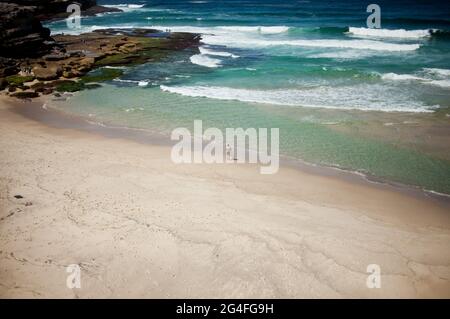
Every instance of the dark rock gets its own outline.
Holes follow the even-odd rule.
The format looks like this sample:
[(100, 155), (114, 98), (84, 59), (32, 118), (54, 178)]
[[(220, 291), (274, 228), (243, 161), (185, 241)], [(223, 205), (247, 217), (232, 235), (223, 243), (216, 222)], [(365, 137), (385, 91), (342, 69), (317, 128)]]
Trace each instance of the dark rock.
[(19, 70), (18, 66), (18, 62), (12, 58), (0, 57), (0, 78), (2, 78), (7, 77), (7, 76), (16, 74)]
[(51, 88), (45, 88), (42, 90), (42, 94), (47, 95), (48, 95), (52, 93), (53, 93), (53, 89)]
[(21, 195), (15, 195), (13, 196), (17, 199), (21, 199), (24, 197)]
[(0, 90), (2, 90), (6, 88), (8, 84), (9, 83), (5, 80), (7, 79), (1, 78), (0, 79)]
[(11, 94), (11, 96), (20, 99), (26, 99), (35, 98), (39, 96), (39, 94), (35, 92), (16, 92), (18, 93)]
[[(52, 48), (59, 46), (50, 36), (50, 30), (42, 26), (39, 20), (56, 19), (62, 19), (68, 17), (71, 13), (66, 12), (69, 5), (73, 3), (81, 4), (82, 15), (94, 15), (99, 13), (121, 11), (120, 9), (102, 7), (96, 5), (96, 0), (44, 0), (40, 1), (34, 0), (9, 0), (0, 2), (0, 56), (7, 57), (38, 57), (50, 52)], [(59, 60), (59, 55), (53, 54), (47, 58), (52, 61)], [(2, 75), (2, 64), (0, 60), (0, 78)], [(7, 75), (16, 73), (12, 72)]]
[(43, 42), (50, 40), (50, 30), (42, 26), (40, 22), (35, 16), (36, 7), (25, 6), (12, 3), (0, 3), (0, 55), (4, 57), (12, 57), (39, 56), (46, 52), (50, 49), (48, 45)]

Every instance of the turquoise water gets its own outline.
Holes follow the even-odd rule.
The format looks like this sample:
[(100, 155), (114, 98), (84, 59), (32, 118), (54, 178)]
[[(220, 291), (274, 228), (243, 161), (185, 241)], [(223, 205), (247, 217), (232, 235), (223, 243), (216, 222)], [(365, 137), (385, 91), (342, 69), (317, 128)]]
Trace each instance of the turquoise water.
[[(442, 128), (449, 124), (450, 90), (450, 6), (434, 1), (378, 1), (382, 11), (382, 29), (373, 31), (364, 28), (367, 15), (365, 2), (361, 1), (261, 1), (111, 1), (99, 2), (121, 8), (126, 12), (83, 18), (81, 30), (67, 29), (65, 22), (49, 23), (52, 32), (79, 33), (107, 27), (145, 27), (202, 33), (201, 51), (188, 50), (171, 57), (166, 61), (126, 69), (119, 81), (112, 81), (102, 88), (77, 94), (66, 106), (68, 111), (83, 114), (98, 122), (146, 129), (166, 135), (177, 126), (191, 127), (194, 119), (203, 119), (205, 127), (280, 127), (281, 154), (317, 163), (361, 171), (391, 180), (450, 194), (450, 146), (440, 145), (439, 156), (424, 147), (420, 136), (396, 143), (380, 134), (372, 136), (368, 124), (385, 121), (379, 128), (409, 116), (419, 123), (434, 121)], [(362, 127), (357, 134), (350, 134), (348, 128), (354, 125)]]

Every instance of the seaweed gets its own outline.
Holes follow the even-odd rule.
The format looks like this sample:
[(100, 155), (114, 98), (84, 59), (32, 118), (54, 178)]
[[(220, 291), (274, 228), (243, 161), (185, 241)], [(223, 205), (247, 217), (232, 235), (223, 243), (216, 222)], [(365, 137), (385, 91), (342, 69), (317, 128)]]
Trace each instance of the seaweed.
[(85, 88), (85, 84), (81, 82), (69, 81), (65, 81), (56, 85), (56, 90), (59, 92), (74, 92), (82, 90)]
[(112, 80), (122, 75), (123, 74), (123, 70), (118, 69), (106, 68), (102, 68), (100, 69), (95, 71), (82, 77), (81, 78), (81, 82), (84, 83), (100, 82)]
[(13, 75), (6, 77), (6, 80), (10, 86), (21, 86), (23, 83), (32, 81), (33, 79), (34, 81), (34, 76), (24, 76), (17, 75)]

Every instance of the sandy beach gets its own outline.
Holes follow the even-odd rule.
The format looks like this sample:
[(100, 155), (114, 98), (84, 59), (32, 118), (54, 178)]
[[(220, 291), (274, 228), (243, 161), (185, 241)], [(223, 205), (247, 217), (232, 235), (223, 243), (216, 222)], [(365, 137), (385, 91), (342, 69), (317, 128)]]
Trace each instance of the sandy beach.
[[(175, 165), (170, 160), (170, 148), (69, 128), (53, 127), (17, 114), (17, 108), (40, 108), (39, 102), (27, 106), (22, 102), (12, 102), (2, 97), (0, 113), (0, 298), (130, 298), (134, 297), (153, 298), (383, 298), (450, 298), (450, 205), (447, 201), (357, 179), (284, 167), (276, 175), (260, 175), (258, 167), (250, 165)], [(66, 266), (77, 263), (81, 269), (81, 289), (68, 289)], [(378, 264), (381, 270), (381, 288), (369, 289), (366, 285), (369, 264)]]

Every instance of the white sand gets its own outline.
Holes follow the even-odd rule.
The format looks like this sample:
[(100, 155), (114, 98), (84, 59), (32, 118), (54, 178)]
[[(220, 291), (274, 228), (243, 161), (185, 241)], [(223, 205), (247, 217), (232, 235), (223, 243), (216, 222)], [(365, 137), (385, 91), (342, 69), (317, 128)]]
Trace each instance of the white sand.
[[(170, 148), (145, 145), (120, 139), (113, 139), (68, 129), (50, 128), (9, 111), (2, 100), (0, 110), (0, 297), (74, 298), (109, 297), (271, 298), (398, 297), (450, 297), (450, 206), (367, 183), (358, 183), (282, 167), (277, 175), (260, 176), (258, 167), (247, 165), (175, 165), (170, 162)], [(368, 289), (366, 268), (370, 263), (381, 266), (381, 289)], [(81, 289), (68, 289), (66, 267), (78, 263), (81, 267)], [(24, 199), (14, 198), (19, 193)]]

